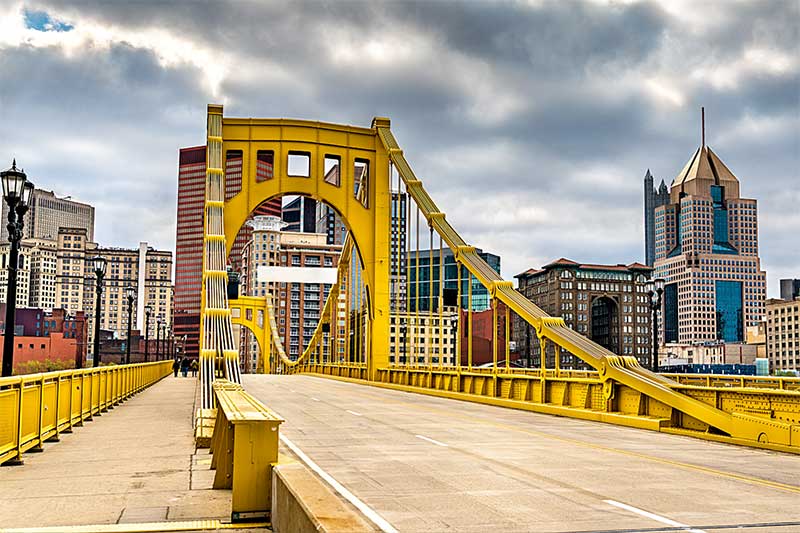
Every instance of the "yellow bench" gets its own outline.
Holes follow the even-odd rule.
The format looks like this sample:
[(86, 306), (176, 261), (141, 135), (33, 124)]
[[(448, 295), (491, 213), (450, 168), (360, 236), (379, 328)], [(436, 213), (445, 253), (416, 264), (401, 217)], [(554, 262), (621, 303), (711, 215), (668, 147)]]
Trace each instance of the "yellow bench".
[(224, 380), (215, 380), (213, 387), (217, 405), (215, 422), (211, 443), (212, 461), (211, 468), (216, 470), (213, 487), (217, 489), (232, 489), (232, 521), (248, 521), (260, 519), (270, 519), (272, 476), (273, 465), (278, 461), (279, 434), (278, 429), (283, 420), (238, 385)]

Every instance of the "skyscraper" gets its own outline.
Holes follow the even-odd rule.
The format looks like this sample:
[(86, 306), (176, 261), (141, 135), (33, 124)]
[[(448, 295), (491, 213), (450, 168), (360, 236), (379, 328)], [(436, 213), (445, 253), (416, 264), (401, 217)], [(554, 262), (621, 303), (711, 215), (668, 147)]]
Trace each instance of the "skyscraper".
[[(88, 240), (93, 242), (94, 234), (95, 210), (93, 206), (72, 200), (68, 197), (60, 198), (50, 191), (36, 189), (33, 194), (30, 207), (24, 218), (23, 236), (27, 238), (41, 238), (56, 241), (60, 227), (86, 228)], [(0, 229), (0, 240), (4, 241), (8, 240), (8, 232), (5, 222)], [(2, 208), (2, 220), (7, 222), (8, 210), (7, 204), (3, 201)]]
[(795, 298), (800, 297), (800, 279), (780, 279), (780, 299), (787, 300), (791, 301)]
[(647, 266), (653, 266), (655, 259), (655, 208), (665, 205), (669, 202), (669, 193), (663, 178), (657, 191), (654, 187), (654, 179), (648, 168), (644, 180), (644, 216), (645, 238), (645, 262)]
[(669, 204), (655, 208), (655, 276), (665, 279), (663, 340), (669, 343), (691, 344), (711, 342), (743, 342), (745, 327), (756, 325), (765, 318), (766, 274), (761, 270), (758, 248), (757, 200), (741, 198), (739, 181), (712, 150), (703, 143), (671, 184)]
[[(206, 151), (205, 146), (180, 149), (179, 163), (176, 250), (175, 264), (174, 327), (176, 339), (186, 335), (185, 354), (192, 357), (198, 357), (200, 303), (203, 253), (203, 213), (206, 175)], [(226, 201), (242, 191), (243, 158), (241, 150), (227, 150), (225, 156), (225, 183)], [(244, 223), (233, 243), (229, 261), (234, 270), (238, 272), (241, 268), (242, 251), (251, 236), (252, 228)], [(272, 177), (273, 162), (271, 152), (259, 152), (256, 169), (256, 181), (263, 181)], [(281, 198), (273, 198), (256, 208), (250, 216), (263, 215), (280, 216)]]
[(187, 356), (198, 357), (201, 286), (203, 253), (203, 217), (206, 171), (206, 150), (205, 146), (180, 149), (178, 181), (174, 308), (174, 336), (179, 339), (185, 335), (184, 352)]

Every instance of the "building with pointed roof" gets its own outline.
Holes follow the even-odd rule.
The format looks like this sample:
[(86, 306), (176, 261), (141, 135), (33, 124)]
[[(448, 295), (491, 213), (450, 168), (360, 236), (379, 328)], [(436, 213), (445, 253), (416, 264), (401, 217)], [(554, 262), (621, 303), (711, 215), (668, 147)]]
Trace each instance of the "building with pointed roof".
[(764, 320), (766, 289), (766, 274), (761, 269), (758, 249), (757, 200), (740, 197), (740, 181), (709, 147), (702, 143), (671, 184), (668, 204), (655, 208), (655, 275), (665, 279), (663, 331), (660, 338), (666, 343), (697, 344), (720, 342), (737, 343), (745, 341), (745, 329)]
[(654, 179), (649, 168), (644, 178), (644, 216), (645, 250), (645, 263), (649, 266), (653, 266), (655, 259), (655, 208), (668, 204), (670, 197), (667, 187), (663, 179), (662, 179), (657, 191), (654, 187)]

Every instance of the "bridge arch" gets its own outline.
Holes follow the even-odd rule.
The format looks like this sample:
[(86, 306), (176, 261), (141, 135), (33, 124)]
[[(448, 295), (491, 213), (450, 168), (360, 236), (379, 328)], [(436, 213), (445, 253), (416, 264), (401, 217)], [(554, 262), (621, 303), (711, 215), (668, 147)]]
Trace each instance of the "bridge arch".
[(233, 157), (242, 159), (236, 170), (241, 179), (230, 180), (226, 175), (223, 225), (226, 245), (226, 255), (230, 254), (238, 232), (258, 206), (273, 198), (289, 195), (305, 196), (326, 203), (340, 215), (352, 236), (362, 269), (369, 316), (371, 323), (369, 374), (388, 364), (390, 233), (391, 210), (390, 169), (389, 154), (377, 134), (377, 126), (388, 127), (388, 119), (374, 119), (371, 129), (299, 120), (273, 119), (239, 119), (226, 117), (222, 124), (221, 163)]

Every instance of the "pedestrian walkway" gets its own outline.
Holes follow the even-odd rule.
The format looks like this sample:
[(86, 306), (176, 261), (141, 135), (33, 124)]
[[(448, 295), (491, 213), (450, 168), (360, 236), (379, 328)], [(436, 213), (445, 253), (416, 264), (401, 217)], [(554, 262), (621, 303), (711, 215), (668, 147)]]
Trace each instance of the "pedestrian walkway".
[(24, 465), (0, 468), (0, 529), (51, 526), (78, 526), (220, 519), (226, 522), (230, 517), (230, 491), (210, 489), (213, 478), (208, 450), (201, 450), (195, 455), (193, 428), (193, 417), (197, 379), (170, 376), (68, 434), (61, 434), (61, 442), (45, 443), (44, 452), (24, 455)]

